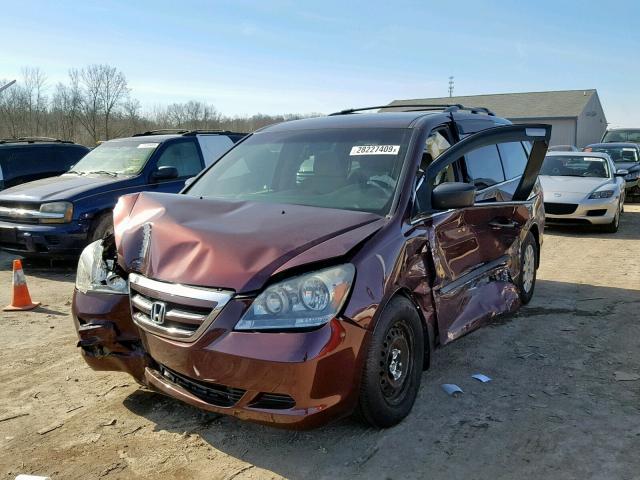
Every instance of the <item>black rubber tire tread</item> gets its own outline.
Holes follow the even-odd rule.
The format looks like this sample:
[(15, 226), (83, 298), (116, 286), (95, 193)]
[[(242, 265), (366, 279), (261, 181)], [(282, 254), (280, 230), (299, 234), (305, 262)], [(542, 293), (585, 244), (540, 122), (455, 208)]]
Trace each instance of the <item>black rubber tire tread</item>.
[(99, 216), (94, 223), (93, 227), (90, 234), (90, 242), (103, 239), (108, 233), (113, 233), (113, 217), (111, 212), (105, 213)]
[[(386, 428), (397, 424), (407, 416), (412, 408), (419, 390), (425, 355), (425, 342), (423, 325), (416, 308), (410, 300), (400, 295), (391, 299), (384, 309), (376, 325), (366, 354), (359, 394), (359, 401), (356, 414), (361, 420), (376, 428)], [(384, 398), (379, 383), (380, 359), (379, 355), (388, 332), (397, 322), (403, 320), (413, 333), (413, 364), (407, 374), (409, 383), (404, 397), (398, 405), (390, 405)]]

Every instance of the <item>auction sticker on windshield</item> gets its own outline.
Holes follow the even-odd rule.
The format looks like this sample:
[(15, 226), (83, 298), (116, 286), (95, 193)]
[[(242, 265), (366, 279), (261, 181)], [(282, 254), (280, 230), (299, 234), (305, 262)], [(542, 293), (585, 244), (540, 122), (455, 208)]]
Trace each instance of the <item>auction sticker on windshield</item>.
[(361, 146), (353, 146), (350, 152), (350, 156), (365, 155), (398, 155), (400, 147), (399, 145), (361, 145)]
[(156, 148), (159, 144), (157, 143), (142, 143), (138, 145), (137, 148), (142, 149)]

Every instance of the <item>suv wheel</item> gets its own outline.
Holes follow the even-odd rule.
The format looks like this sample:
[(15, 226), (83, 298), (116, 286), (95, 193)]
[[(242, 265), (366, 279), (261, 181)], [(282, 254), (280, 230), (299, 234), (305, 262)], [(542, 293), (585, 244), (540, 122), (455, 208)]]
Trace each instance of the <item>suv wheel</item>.
[(425, 352), (425, 338), (421, 320), (413, 304), (405, 297), (396, 297), (391, 300), (384, 309), (373, 333), (363, 370), (358, 409), (359, 415), (369, 424), (378, 428), (390, 427), (398, 423), (408, 415), (414, 403), (419, 389)]
[(534, 238), (531, 232), (528, 232), (521, 246), (520, 257), (520, 272), (518, 284), (518, 290), (522, 304), (528, 304), (533, 296), (536, 280), (537, 272), (536, 268), (539, 252)]
[(113, 234), (113, 221), (111, 212), (103, 214), (95, 221), (94, 226), (90, 233), (90, 242), (103, 239), (107, 234)]

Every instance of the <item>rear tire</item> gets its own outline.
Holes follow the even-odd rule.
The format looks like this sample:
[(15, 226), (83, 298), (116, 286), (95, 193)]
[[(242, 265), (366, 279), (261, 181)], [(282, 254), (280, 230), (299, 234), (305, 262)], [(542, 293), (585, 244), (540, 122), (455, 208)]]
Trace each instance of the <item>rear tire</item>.
[(390, 427), (398, 423), (408, 415), (412, 408), (419, 389), (425, 355), (425, 337), (421, 319), (414, 305), (406, 298), (399, 296), (392, 299), (385, 307), (377, 323), (369, 345), (363, 370), (357, 414), (367, 423), (378, 428)]
[(103, 239), (107, 234), (113, 234), (113, 222), (112, 213), (110, 212), (101, 215), (95, 222), (93, 228), (90, 233), (90, 242), (92, 242)]
[(520, 273), (517, 285), (521, 302), (525, 305), (529, 303), (534, 293), (537, 274), (537, 269), (539, 254), (537, 244), (531, 232), (528, 232), (521, 246), (520, 257)]

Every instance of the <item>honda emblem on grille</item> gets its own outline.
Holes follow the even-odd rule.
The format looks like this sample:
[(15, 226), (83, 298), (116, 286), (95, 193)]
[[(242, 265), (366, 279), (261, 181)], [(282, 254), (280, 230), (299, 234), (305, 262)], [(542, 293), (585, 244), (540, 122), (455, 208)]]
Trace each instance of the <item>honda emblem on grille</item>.
[(162, 302), (153, 302), (150, 312), (150, 320), (158, 325), (162, 325), (164, 323), (166, 312), (166, 303)]

